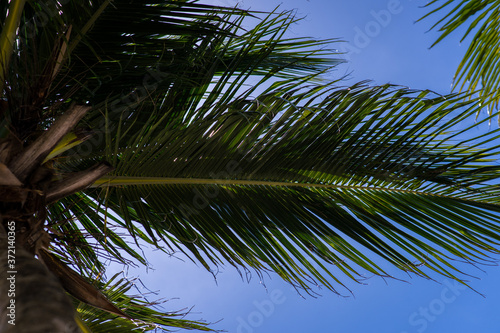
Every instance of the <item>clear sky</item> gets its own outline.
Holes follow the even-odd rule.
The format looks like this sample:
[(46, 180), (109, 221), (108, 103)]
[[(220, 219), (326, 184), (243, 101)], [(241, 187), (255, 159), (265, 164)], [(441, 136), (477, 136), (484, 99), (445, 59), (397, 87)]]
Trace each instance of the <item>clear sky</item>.
[[(217, 284), (210, 273), (192, 263), (145, 251), (155, 270), (129, 270), (129, 276), (140, 276), (143, 283), (152, 290), (161, 292), (156, 298), (173, 299), (164, 305), (168, 311), (194, 306), (190, 319), (204, 319), (211, 322), (222, 321), (212, 326), (233, 333), (318, 332), (427, 333), (500, 332), (500, 267), (482, 267), (483, 272), (469, 265), (466, 270), (481, 279), (471, 281), (471, 285), (486, 297), (438, 276), (438, 283), (418, 278), (409, 278), (404, 282), (373, 277), (366, 280), (366, 285), (349, 285), (354, 295), (345, 299), (325, 290), (317, 290), (322, 296), (317, 298), (301, 297), (274, 274), (264, 278), (266, 288), (255, 274), (250, 282), (244, 282), (233, 268), (228, 267), (217, 273)], [(335, 47), (348, 53), (349, 64), (339, 67), (339, 76), (350, 72), (351, 83), (369, 79), (379, 84), (392, 83), (420, 89), (430, 89), (440, 93), (449, 93), (453, 75), (466, 46), (460, 46), (458, 35), (432, 49), (428, 49), (437, 36), (434, 32), (425, 33), (433, 21), (428, 19), (419, 23), (414, 22), (426, 12), (420, 7), (427, 1), (407, 0), (353, 0), (349, 1), (329, 0), (253, 0), (239, 2), (242, 8), (270, 10), (281, 4), (281, 9), (296, 9), (298, 15), (307, 17), (293, 28), (291, 34), (321, 38), (342, 38), (346, 42)], [(235, 6), (236, 0), (215, 0), (211, 2)]]

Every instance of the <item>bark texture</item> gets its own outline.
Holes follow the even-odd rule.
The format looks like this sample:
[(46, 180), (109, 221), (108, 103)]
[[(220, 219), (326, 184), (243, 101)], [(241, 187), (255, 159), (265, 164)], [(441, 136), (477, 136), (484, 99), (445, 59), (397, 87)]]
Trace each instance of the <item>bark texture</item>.
[[(15, 267), (9, 266), (12, 262), (7, 261), (8, 248), (7, 235), (4, 228), (0, 226), (0, 305), (1, 311), (0, 326), (0, 332), (5, 333), (73, 333), (80, 332), (75, 321), (73, 304), (56, 278), (49, 272), (45, 266), (30, 253), (21, 247), (17, 247), (15, 251)], [(15, 325), (9, 324), (12, 318), (9, 314), (13, 312), (7, 308), (11, 303), (11, 299), (15, 299)], [(16, 297), (9, 297), (13, 291)], [(17, 272), (12, 275), (11, 271)]]
[(87, 106), (75, 105), (53, 123), (49, 129), (40, 136), (31, 144), (27, 147), (16, 157), (9, 167), (12, 172), (22, 183), (34, 169), (42, 163), (42, 162), (56, 146), (63, 137), (72, 130), (88, 111), (91, 108)]

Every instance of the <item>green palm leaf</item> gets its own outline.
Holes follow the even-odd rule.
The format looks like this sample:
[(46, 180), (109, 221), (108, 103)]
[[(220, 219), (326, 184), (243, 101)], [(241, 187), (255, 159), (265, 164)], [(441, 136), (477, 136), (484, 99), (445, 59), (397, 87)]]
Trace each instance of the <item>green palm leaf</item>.
[[(359, 281), (365, 272), (388, 275), (366, 251), (367, 249), (405, 271), (428, 277), (421, 265), (452, 278), (457, 278), (449, 260), (456, 257), (471, 262), (488, 262), (488, 253), (497, 253), (498, 235), (496, 191), (486, 184), (496, 178), (497, 166), (490, 164), (498, 148), (476, 149), (473, 140), (458, 140), (470, 128), (454, 133), (452, 127), (476, 110), (476, 103), (462, 103), (463, 95), (435, 96), (427, 92), (416, 92), (390, 86), (370, 87), (361, 84), (348, 88), (336, 88), (326, 85), (302, 89), (286, 86), (266, 93), (253, 100), (236, 100), (221, 112), (216, 109), (202, 119), (187, 121), (182, 125), (156, 124), (161, 130), (154, 136), (155, 128), (149, 124), (124, 143), (116, 136), (106, 145), (118, 146), (113, 173), (94, 184), (101, 191), (91, 190), (88, 194), (97, 200), (106, 192), (108, 209), (123, 217), (129, 227), (140, 221), (151, 242), (162, 241), (171, 251), (181, 251), (208, 268), (228, 262), (236, 266), (261, 270), (272, 269), (292, 284), (308, 289), (313, 282), (336, 289), (327, 277), (342, 282), (342, 274)], [(493, 132), (480, 139), (486, 144), (499, 134)]]
[(490, 109), (497, 109), (500, 98), (497, 92), (499, 85), (500, 57), (497, 51), (500, 44), (499, 32), (500, 28), (500, 3), (496, 1), (474, 1), (468, 0), (439, 2), (436, 0), (429, 2), (426, 6), (438, 5), (420, 20), (433, 14), (444, 12), (444, 17), (440, 18), (431, 28), (439, 31), (440, 35), (433, 46), (458, 29), (465, 29), (461, 42), (474, 33), (469, 46), (457, 70), (454, 80), (454, 88), (461, 90), (477, 91), (478, 95), (489, 98), (487, 105)]
[(159, 301), (151, 302), (146, 300), (147, 295), (133, 297), (128, 295), (134, 287), (136, 281), (132, 280), (130, 281), (119, 277), (120, 273), (113, 275), (106, 283), (97, 283), (97, 287), (112, 301), (119, 306), (127, 308), (126, 313), (135, 319), (133, 322), (120, 317), (114, 316), (100, 309), (92, 307), (86, 304), (75, 301), (78, 314), (89, 332), (92, 333), (135, 332), (156, 331), (161, 330), (165, 332), (176, 331), (179, 329), (205, 331), (214, 331), (206, 327), (206, 323), (187, 320), (182, 318), (188, 314), (180, 311), (166, 313), (159, 310), (166, 301)]

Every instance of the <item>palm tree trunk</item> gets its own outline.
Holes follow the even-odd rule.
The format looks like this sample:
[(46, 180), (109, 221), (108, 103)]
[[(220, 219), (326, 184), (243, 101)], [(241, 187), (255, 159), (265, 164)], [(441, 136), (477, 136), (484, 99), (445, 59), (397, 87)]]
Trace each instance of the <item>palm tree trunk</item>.
[(1, 308), (0, 333), (45, 333), (49, 332), (60, 333), (73, 333), (80, 332), (74, 318), (74, 307), (59, 282), (46, 268), (42, 263), (26, 250), (19, 246), (15, 248), (15, 255), (12, 249), (12, 244), (8, 238), (3, 225), (0, 229), (0, 304)]

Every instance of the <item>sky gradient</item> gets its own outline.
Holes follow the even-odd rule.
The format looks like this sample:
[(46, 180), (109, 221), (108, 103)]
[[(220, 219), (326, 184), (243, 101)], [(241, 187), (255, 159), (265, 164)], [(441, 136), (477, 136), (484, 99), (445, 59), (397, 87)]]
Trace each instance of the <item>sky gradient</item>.
[[(150, 297), (170, 299), (163, 307), (170, 311), (195, 306), (188, 318), (217, 322), (213, 327), (235, 333), (311, 332), (436, 333), (476, 332), (487, 333), (500, 333), (500, 289), (496, 286), (500, 278), (500, 270), (497, 266), (481, 267), (482, 271), (467, 265), (466, 270), (480, 279), (472, 279), (471, 285), (477, 292), (471, 290), (438, 276), (436, 282), (405, 276), (390, 268), (387, 269), (406, 281), (388, 280), (369, 276), (364, 285), (348, 284), (353, 294), (348, 297), (340, 297), (324, 289), (317, 289), (320, 297), (301, 296), (274, 274), (264, 277), (263, 282), (254, 274), (249, 283), (230, 266), (216, 273), (217, 284), (210, 273), (190, 262), (168, 257), (157, 252), (145, 251), (155, 270), (130, 270), (128, 276), (139, 276), (144, 284), (154, 291), (160, 291), (159, 295)], [(430, 49), (429, 47), (438, 35), (434, 32), (427, 32), (433, 19), (415, 23), (427, 10), (420, 8), (425, 1), (409, 0), (370, 1), (366, 0), (339, 1), (315, 0), (290, 0), (283, 2), (272, 0), (240, 1), (239, 7), (270, 11), (281, 4), (280, 10), (295, 9), (298, 17), (306, 17), (292, 28), (290, 35), (320, 38), (339, 38), (345, 41), (334, 46), (347, 54), (343, 57), (349, 60), (348, 64), (340, 66), (335, 74), (336, 78), (349, 73), (349, 84), (365, 80), (372, 80), (374, 84), (394, 83), (418, 89), (429, 89), (441, 93), (449, 93), (454, 73), (467, 46), (459, 44), (459, 34)], [(215, 0), (211, 3), (236, 6), (235, 0)], [(118, 267), (114, 267), (108, 274), (112, 274)]]

